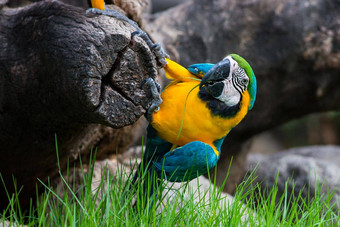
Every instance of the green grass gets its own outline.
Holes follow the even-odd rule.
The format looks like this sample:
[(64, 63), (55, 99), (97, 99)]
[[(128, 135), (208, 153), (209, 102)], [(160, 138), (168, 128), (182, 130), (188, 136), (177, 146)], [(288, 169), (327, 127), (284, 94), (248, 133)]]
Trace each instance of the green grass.
[[(29, 226), (338, 226), (340, 213), (331, 203), (332, 193), (322, 194), (319, 186), (314, 193), (314, 198), (303, 198), (300, 193), (294, 196), (288, 189), (288, 182), (282, 196), (279, 196), (277, 184), (267, 191), (262, 191), (258, 184), (254, 184), (254, 173), (250, 174), (237, 188), (233, 201), (229, 203), (222, 191), (224, 184), (220, 187), (211, 186), (207, 191), (199, 190), (195, 191), (184, 184), (180, 189), (176, 189), (171, 185), (162, 188), (162, 196), (148, 198), (143, 191), (143, 186), (139, 183), (134, 189), (129, 190), (132, 173), (126, 173), (124, 169), (120, 168), (114, 177), (107, 169), (103, 170), (102, 176), (96, 187), (93, 186), (93, 161), (86, 170), (80, 163), (80, 168), (84, 176), (80, 187), (76, 187), (76, 183), (68, 178), (73, 174), (70, 170), (65, 177), (61, 176), (64, 186), (64, 193), (56, 193), (59, 189), (54, 190), (42, 182), (46, 190), (32, 206), (28, 211), (23, 211), (18, 204), (18, 195), (9, 196), (10, 202), (8, 207), (0, 216), (0, 226), (6, 220), (13, 224), (25, 224)], [(215, 179), (210, 179), (215, 186)], [(132, 206), (136, 201), (136, 205), (133, 209)], [(168, 196), (171, 191), (173, 196)]]

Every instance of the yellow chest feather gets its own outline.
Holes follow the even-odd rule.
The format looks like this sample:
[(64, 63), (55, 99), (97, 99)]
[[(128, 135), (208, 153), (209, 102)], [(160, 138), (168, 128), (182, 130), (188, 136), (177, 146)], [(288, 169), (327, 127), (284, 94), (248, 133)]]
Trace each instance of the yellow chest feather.
[(247, 91), (243, 94), (239, 112), (233, 118), (223, 118), (219, 116), (213, 115), (205, 103), (198, 96), (199, 86), (199, 81), (189, 81), (170, 84), (162, 93), (161, 98), (162, 96), (163, 101), (158, 112), (154, 112), (152, 126), (157, 130), (159, 137), (168, 141), (178, 146), (182, 146), (193, 141), (201, 141), (213, 145), (214, 141), (223, 137), (244, 118), (248, 111), (249, 105), (249, 94)]

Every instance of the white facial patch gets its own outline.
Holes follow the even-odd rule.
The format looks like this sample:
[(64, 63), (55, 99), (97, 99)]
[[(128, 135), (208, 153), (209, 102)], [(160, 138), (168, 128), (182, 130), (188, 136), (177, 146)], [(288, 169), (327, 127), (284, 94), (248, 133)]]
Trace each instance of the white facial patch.
[(220, 96), (216, 97), (214, 97), (222, 102), (223, 102), (229, 106), (233, 106), (238, 104), (241, 98), (241, 95), (238, 90), (234, 87), (232, 82), (232, 78), (231, 77), (223, 81), (224, 85), (223, 91)]
[(228, 78), (223, 81), (224, 85), (224, 87), (223, 91), (219, 97), (214, 97), (217, 99), (223, 102), (229, 106), (233, 106), (238, 104), (240, 102), (241, 98), (242, 89), (242, 84), (236, 83), (235, 81), (244, 78), (242, 79), (247, 79), (246, 83), (246, 86), (244, 83), (245, 88), (248, 83), (248, 79), (249, 80), (245, 73), (243, 69), (239, 67), (238, 63), (230, 56), (228, 56), (224, 59), (228, 59), (230, 62), (230, 72)]

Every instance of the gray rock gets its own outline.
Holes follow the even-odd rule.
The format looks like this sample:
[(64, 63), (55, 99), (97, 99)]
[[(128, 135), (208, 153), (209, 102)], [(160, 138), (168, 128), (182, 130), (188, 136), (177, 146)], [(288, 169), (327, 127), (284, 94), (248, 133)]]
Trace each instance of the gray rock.
[(288, 193), (291, 193), (294, 185), (294, 194), (297, 195), (302, 189), (302, 196), (313, 198), (316, 187), (320, 187), (323, 193), (334, 191), (335, 193), (332, 202), (336, 202), (339, 208), (340, 202), (340, 146), (312, 146), (310, 147), (296, 148), (288, 150), (271, 155), (253, 154), (248, 156), (249, 171), (251, 171), (257, 168), (256, 176), (257, 176), (256, 182), (261, 182), (263, 180), (262, 187), (271, 187), (275, 182), (279, 172), (277, 183), (280, 195), (284, 192), (286, 182), (288, 179)]
[[(103, 174), (108, 174), (103, 171), (105, 170), (114, 175), (118, 174), (122, 172), (126, 174), (125, 177), (131, 173), (131, 171), (135, 171), (136, 166), (136, 161), (139, 163), (141, 160), (142, 150), (143, 150), (142, 146), (136, 146), (131, 148), (123, 154), (107, 159), (100, 161), (96, 161), (94, 168), (93, 175), (92, 184), (92, 188), (99, 188), (99, 182), (101, 181)], [(184, 196), (185, 198), (194, 199), (195, 203), (202, 202), (206, 203), (206, 204), (210, 203), (210, 196), (212, 196), (212, 193), (217, 193), (213, 190), (214, 186), (208, 179), (201, 175), (200, 177), (189, 182), (189, 183), (186, 187), (184, 183), (173, 183), (171, 182), (167, 183), (166, 188), (170, 190), (165, 190), (163, 195), (164, 197), (164, 201), (169, 200), (170, 203), (176, 204), (176, 198), (178, 201), (178, 193)], [(233, 196), (223, 192), (221, 194), (220, 207), (226, 207), (230, 206), (233, 202)], [(249, 215), (244, 213), (243, 220), (247, 219)], [(99, 192), (98, 201), (98, 203), (101, 198), (102, 192)], [(96, 194), (96, 191), (92, 192)], [(244, 209), (247, 209), (244, 205)], [(252, 214), (255, 212), (251, 212)]]
[(11, 222), (6, 220), (0, 220), (0, 227), (18, 227), (16, 226), (26, 227), (26, 225), (21, 225), (14, 223)]

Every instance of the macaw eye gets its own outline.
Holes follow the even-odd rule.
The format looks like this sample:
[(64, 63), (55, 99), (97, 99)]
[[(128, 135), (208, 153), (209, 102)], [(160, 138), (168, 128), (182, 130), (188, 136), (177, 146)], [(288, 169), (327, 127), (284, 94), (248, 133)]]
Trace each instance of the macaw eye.
[(248, 80), (244, 78), (244, 79), (241, 80), (241, 82), (244, 86), (245, 85), (248, 83)]

